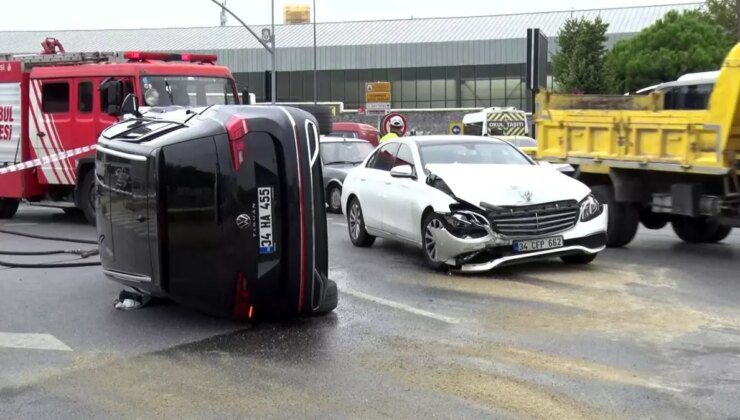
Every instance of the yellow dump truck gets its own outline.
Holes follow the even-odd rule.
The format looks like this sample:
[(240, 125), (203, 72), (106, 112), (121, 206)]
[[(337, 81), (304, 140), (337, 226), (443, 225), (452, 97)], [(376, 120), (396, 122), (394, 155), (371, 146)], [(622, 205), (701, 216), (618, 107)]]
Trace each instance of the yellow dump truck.
[(683, 100), (666, 100), (666, 93), (658, 91), (639, 96), (558, 95), (545, 91), (538, 95), (535, 119), (539, 159), (557, 163), (568, 163), (578, 168), (575, 176), (591, 187), (596, 198), (609, 205), (608, 246), (624, 246), (634, 238), (639, 222), (649, 229), (660, 229), (670, 223), (676, 234), (684, 241), (695, 243), (713, 243), (725, 239), (733, 227), (740, 227), (740, 42), (727, 56), (710, 92), (708, 103), (694, 109), (679, 109), (675, 104), (701, 104), (701, 86), (682, 85)]

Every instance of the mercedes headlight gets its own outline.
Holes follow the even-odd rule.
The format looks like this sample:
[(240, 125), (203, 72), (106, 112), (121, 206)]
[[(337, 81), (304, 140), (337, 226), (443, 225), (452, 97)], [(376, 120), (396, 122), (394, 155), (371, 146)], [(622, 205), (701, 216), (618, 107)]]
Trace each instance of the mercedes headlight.
[(590, 193), (585, 199), (581, 201), (580, 206), (580, 221), (585, 222), (589, 221), (599, 216), (603, 211), (603, 205)]

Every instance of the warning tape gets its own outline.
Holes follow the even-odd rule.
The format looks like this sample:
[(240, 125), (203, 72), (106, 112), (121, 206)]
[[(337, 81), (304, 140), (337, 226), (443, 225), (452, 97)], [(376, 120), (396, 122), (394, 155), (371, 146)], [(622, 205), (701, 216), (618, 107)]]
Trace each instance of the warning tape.
[(96, 149), (96, 145), (91, 145), (67, 150), (63, 152), (39, 158), (0, 168), (0, 175), (33, 168), (48, 164), (52, 162), (56, 162), (71, 157), (87, 153)]

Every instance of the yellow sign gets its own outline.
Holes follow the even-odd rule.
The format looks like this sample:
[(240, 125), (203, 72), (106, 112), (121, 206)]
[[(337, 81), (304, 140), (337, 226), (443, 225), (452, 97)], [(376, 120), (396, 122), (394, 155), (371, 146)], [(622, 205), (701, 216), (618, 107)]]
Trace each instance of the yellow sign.
[(372, 104), (383, 103), (388, 104), (388, 108), (390, 108), (391, 98), (391, 86), (390, 82), (370, 82), (366, 84), (366, 91), (365, 100), (366, 104)]
[(389, 92), (367, 92), (366, 95), (366, 101), (367, 103), (376, 102), (391, 102), (391, 93)]
[(368, 82), (370, 83), (366, 83), (366, 92), (391, 92), (391, 83), (389, 82)]
[(454, 121), (449, 123), (449, 127), (448, 132), (449, 134), (458, 135), (463, 135), (464, 133), (464, 124), (461, 122)]

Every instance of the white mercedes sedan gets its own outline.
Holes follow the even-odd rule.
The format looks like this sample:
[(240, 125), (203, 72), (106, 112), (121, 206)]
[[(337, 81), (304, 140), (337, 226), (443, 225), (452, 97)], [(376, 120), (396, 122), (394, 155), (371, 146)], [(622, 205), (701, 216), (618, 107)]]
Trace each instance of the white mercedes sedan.
[(598, 202), (586, 185), (561, 173), (550, 164), (536, 164), (516, 147), (504, 140), (474, 136), (421, 136), (401, 138), (383, 144), (347, 175), (342, 192), (342, 208), (347, 217), (349, 236), (355, 247), (370, 247), (378, 237), (406, 242), (422, 248), (426, 263), (435, 270), (449, 269), (462, 272), (483, 272), (502, 265), (558, 256), (567, 264), (588, 264), (606, 245), (607, 206)]

